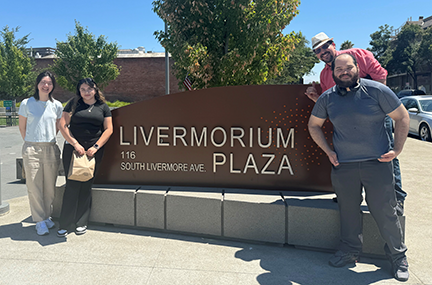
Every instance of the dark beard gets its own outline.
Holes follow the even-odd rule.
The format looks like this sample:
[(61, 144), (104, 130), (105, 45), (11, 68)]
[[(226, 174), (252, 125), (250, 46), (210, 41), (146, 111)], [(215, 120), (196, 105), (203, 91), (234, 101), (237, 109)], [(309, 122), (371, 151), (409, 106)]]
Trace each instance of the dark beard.
[(359, 73), (357, 71), (351, 78), (351, 79), (347, 81), (343, 81), (335, 76), (336, 75), (332, 74), (334, 80), (336, 84), (337, 85), (341, 88), (350, 88), (355, 86), (358, 81), (359, 77)]

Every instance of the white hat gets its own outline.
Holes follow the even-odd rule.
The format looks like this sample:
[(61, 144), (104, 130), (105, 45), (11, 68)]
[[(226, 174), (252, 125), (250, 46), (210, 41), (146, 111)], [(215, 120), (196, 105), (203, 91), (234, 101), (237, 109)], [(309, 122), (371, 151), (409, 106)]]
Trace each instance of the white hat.
[(318, 48), (327, 42), (331, 40), (333, 40), (333, 38), (329, 38), (324, 32), (320, 32), (319, 34), (315, 35), (312, 39), (312, 49), (314, 49)]

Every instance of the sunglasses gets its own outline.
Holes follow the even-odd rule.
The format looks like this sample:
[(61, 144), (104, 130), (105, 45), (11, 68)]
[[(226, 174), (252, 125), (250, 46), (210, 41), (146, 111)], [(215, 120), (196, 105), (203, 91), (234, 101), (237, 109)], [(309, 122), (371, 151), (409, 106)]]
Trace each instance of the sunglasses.
[(333, 42), (334, 41), (329, 41), (323, 45), (319, 48), (313, 50), (315, 54), (319, 54), (322, 50), (326, 50)]

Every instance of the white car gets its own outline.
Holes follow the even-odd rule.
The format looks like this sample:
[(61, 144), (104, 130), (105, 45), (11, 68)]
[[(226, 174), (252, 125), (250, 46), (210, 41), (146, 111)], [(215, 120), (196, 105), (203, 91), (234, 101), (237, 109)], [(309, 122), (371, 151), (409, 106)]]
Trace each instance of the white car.
[(410, 96), (404, 97), (400, 99), (402, 103), (408, 111), (410, 118), (409, 133), (415, 135), (419, 136), (422, 140), (427, 141), (431, 141), (432, 114), (432, 95), (421, 95), (419, 96)]

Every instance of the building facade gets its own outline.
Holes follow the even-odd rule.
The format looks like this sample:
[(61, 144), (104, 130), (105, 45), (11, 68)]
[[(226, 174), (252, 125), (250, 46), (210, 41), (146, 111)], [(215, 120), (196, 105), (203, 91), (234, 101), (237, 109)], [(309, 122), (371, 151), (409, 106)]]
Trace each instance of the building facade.
[[(128, 102), (134, 102), (141, 101), (165, 95), (165, 53), (146, 53), (142, 47), (132, 50), (120, 50), (117, 58), (113, 61), (120, 69), (120, 75), (107, 86), (103, 91), (103, 93), (107, 100), (112, 102), (118, 100)], [(54, 53), (41, 53), (37, 48), (33, 50), (36, 64), (36, 68), (48, 68), (53, 65), (54, 57)], [(170, 94), (177, 93), (182, 91), (178, 86), (178, 81), (175, 76), (172, 68), (174, 63), (170, 57), (170, 77), (169, 75)], [(74, 96), (74, 93), (57, 86), (53, 96), (62, 102), (65, 102)], [(38, 51), (39, 57), (35, 56)], [(41, 48), (45, 50), (49, 48)]]

